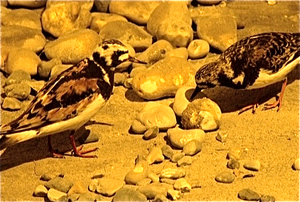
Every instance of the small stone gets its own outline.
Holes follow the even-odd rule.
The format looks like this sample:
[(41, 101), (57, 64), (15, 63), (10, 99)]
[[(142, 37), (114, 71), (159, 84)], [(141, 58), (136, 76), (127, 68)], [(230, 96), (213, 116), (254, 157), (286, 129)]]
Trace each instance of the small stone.
[(143, 138), (146, 140), (152, 139), (156, 137), (157, 137), (157, 136), (159, 132), (159, 128), (156, 126), (153, 127), (148, 129), (144, 134)]
[(60, 65), (55, 65), (52, 69), (50, 75), (50, 79), (51, 79), (58, 75), (64, 71), (74, 65), (66, 64), (62, 64)]
[(292, 168), (299, 171), (300, 169), (300, 165), (299, 158), (295, 160), (292, 167), (294, 167)]
[(184, 130), (176, 127), (176, 128), (169, 129), (167, 132), (167, 135), (172, 145), (173, 146), (177, 148), (182, 149), (186, 143), (192, 140), (196, 140), (201, 143), (202, 143), (205, 137), (205, 134), (203, 130), (199, 129), (194, 129)]
[(24, 71), (20, 69), (20, 70), (13, 71), (7, 78), (5, 81), (5, 85), (7, 86), (13, 84), (21, 83), (23, 81), (28, 81), (32, 78), (31, 77), (29, 73)]
[(85, 130), (82, 135), (78, 138), (78, 140), (81, 144), (85, 144), (89, 143), (98, 142), (99, 140), (100, 139), (98, 134), (94, 132), (92, 132), (89, 130)]
[(159, 182), (160, 180), (158, 175), (152, 172), (150, 172), (147, 177), (153, 181), (151, 182)]
[(191, 41), (187, 48), (189, 57), (193, 59), (196, 59), (201, 58), (206, 56), (209, 52), (210, 47), (207, 41), (201, 39), (198, 39)]
[(174, 152), (172, 148), (168, 145), (164, 145), (161, 149), (163, 154), (166, 158), (171, 159), (174, 154)]
[(276, 0), (267, 0), (268, 5), (275, 5), (277, 3)]
[(160, 174), (160, 178), (176, 179), (184, 177), (185, 175), (186, 174), (184, 169), (174, 168), (166, 168), (162, 170)]
[(181, 48), (176, 48), (172, 50), (166, 54), (166, 57), (177, 57), (187, 60), (188, 58), (188, 50), (184, 47), (179, 47)]
[(73, 183), (69, 180), (65, 178), (60, 177), (56, 177), (52, 179), (46, 183), (45, 182), (45, 187), (49, 189), (52, 188), (62, 192), (67, 193), (69, 190), (73, 185)]
[(92, 13), (92, 18), (90, 28), (98, 33), (100, 32), (100, 31), (103, 27), (105, 25), (109, 22), (116, 21), (126, 21), (128, 20), (124, 17), (120, 15), (108, 13), (101, 12), (103, 13), (96, 12), (94, 13)]
[(35, 1), (37, 0), (27, 0), (23, 1), (15, 0), (7, 0), (8, 4), (11, 6), (19, 7), (34, 8), (38, 8), (43, 7), (45, 6), (47, 1), (45, 0)]
[(4, 90), (7, 97), (12, 97), (20, 100), (24, 100), (27, 99), (30, 94), (31, 90), (30, 86), (27, 84), (21, 83), (23, 84), (17, 83), (19, 84), (13, 84), (5, 87)]
[(228, 159), (234, 159), (238, 160), (242, 158), (246, 153), (246, 149), (230, 148), (228, 153), (227, 156)]
[(238, 160), (234, 159), (230, 159), (227, 163), (227, 167), (231, 169), (239, 169), (240, 168), (240, 164)]
[(17, 49), (10, 51), (8, 56), (6, 64), (4, 69), (7, 73), (11, 73), (14, 71), (18, 70), (22, 70), (30, 74), (31, 75), (36, 75), (37, 73), (37, 69), (38, 65), (41, 61), (34, 51), (26, 49), (20, 49), (22, 48), (18, 49)]
[(153, 147), (150, 151), (147, 157), (146, 156), (146, 160), (148, 163), (150, 165), (154, 163), (161, 163), (164, 159), (164, 155), (163, 157), (162, 151), (160, 147)]
[(111, 196), (115, 194), (118, 190), (122, 188), (125, 183), (123, 180), (119, 180), (104, 178), (102, 178), (98, 180), (98, 186), (96, 190), (96, 192), (101, 194), (105, 196)]
[(116, 72), (114, 75), (114, 85), (119, 86), (119, 85), (123, 85), (125, 81), (128, 76), (127, 76), (123, 73)]
[(95, 192), (99, 184), (99, 183), (98, 179), (93, 179), (89, 185), (88, 188), (91, 192)]
[(202, 143), (201, 143), (197, 140), (192, 140), (188, 142), (184, 145), (183, 150), (183, 154), (184, 152), (186, 156), (187, 155), (192, 156), (196, 154), (202, 150)]
[(17, 110), (21, 109), (22, 104), (18, 99), (11, 97), (5, 97), (3, 100), (3, 102), (1, 106), (2, 106), (2, 109), (11, 110)]
[(260, 202), (275, 202), (276, 200), (274, 196), (268, 195), (262, 195), (260, 198)]
[(46, 197), (48, 192), (47, 188), (43, 185), (38, 185), (35, 190), (33, 194), (34, 196), (39, 197)]
[[(76, 200), (79, 201), (85, 201), (83, 202), (89, 201), (94, 202), (96, 198), (96, 197), (101, 200), (103, 199), (98, 196), (102, 196), (100, 195), (99, 195), (95, 197), (92, 193), (88, 192), (85, 193), (81, 194), (80, 194), (78, 199)], [(97, 201), (99, 201), (98, 199)]]
[(218, 132), (216, 136), (216, 140), (220, 141), (221, 143), (225, 143), (228, 135), (228, 132), (226, 131), (218, 131)]
[(245, 167), (243, 168), (253, 171), (259, 171), (261, 166), (260, 162), (257, 160), (253, 160), (245, 162), (243, 166)]
[(241, 189), (243, 190), (239, 191), (238, 196), (240, 199), (250, 201), (256, 201), (260, 200), (260, 198), (259, 194), (249, 189)]
[(31, 89), (35, 91), (35, 92), (39, 92), (44, 86), (46, 82), (44, 80), (34, 81), (36, 80), (31, 80), (29, 81), (22, 81), (21, 84), (29, 85)]
[(152, 202), (168, 202), (169, 200), (167, 197), (162, 194), (157, 194), (159, 195), (156, 195), (154, 199), (153, 198)]
[(171, 185), (175, 185), (174, 184), (176, 180), (175, 179), (162, 178), (161, 177), (160, 182), (163, 183)]
[(208, 5), (213, 5), (218, 4), (223, 0), (197, 0), (197, 2), (201, 3), (199, 4)]
[(179, 160), (178, 159), (177, 166), (179, 166), (179, 167), (191, 165), (193, 161), (191, 156), (184, 156), (184, 157)]
[(235, 177), (235, 175), (231, 172), (227, 171), (223, 171), (225, 172), (222, 172), (218, 174), (217, 175), (215, 178), (216, 181), (222, 183), (232, 183), (234, 181)]
[(201, 184), (200, 180), (196, 179), (190, 181), (191, 187), (192, 189), (197, 188), (201, 188), (202, 187)]
[(78, 201), (78, 200), (81, 195), (82, 194), (70, 194), (72, 195), (68, 194), (68, 202), (73, 202)]
[(56, 65), (60, 65), (62, 64), (61, 60), (57, 58), (54, 58), (48, 61), (41, 61), (38, 66), (37, 72), (40, 77), (45, 79), (49, 78), (52, 68)]
[(143, 194), (148, 198), (146, 199), (154, 199), (156, 195), (161, 194), (165, 196), (167, 196), (167, 189), (159, 183), (152, 183), (152, 184), (141, 186), (139, 187), (137, 191), (141, 192)]
[(148, 178), (145, 178), (143, 179), (139, 181), (138, 181), (136, 185), (138, 186), (142, 186), (150, 184), (152, 180)]
[(147, 177), (149, 170), (149, 166), (147, 161), (145, 160), (140, 160), (135, 166), (134, 168), (129, 171), (125, 177), (125, 181), (127, 184), (131, 184), (136, 185), (138, 181), (143, 180), (141, 179), (147, 178)]
[(146, 130), (147, 132), (147, 127), (142, 123), (139, 121), (135, 119), (132, 124), (130, 129), (133, 133), (140, 134), (145, 132)]
[(176, 163), (185, 156), (185, 154), (181, 152), (179, 153), (175, 153), (170, 160), (172, 161), (170, 162)]
[(87, 192), (88, 192), (87, 188), (84, 186), (82, 182), (78, 181), (76, 182), (75, 182), (71, 188), (70, 188), (68, 192), (68, 196), (69, 196), (73, 194), (83, 194)]
[(170, 195), (171, 200), (179, 200), (182, 196), (182, 195), (181, 191), (175, 190), (173, 189), (169, 189), (168, 192), (169, 197)]
[(63, 192), (57, 190), (53, 188), (51, 188), (48, 190), (47, 197), (51, 202), (58, 201), (64, 201), (62, 200), (66, 201), (67, 199), (67, 194)]
[(56, 177), (62, 177), (63, 179), (64, 175), (65, 174), (59, 173), (46, 173), (41, 176), (40, 180), (47, 181), (48, 181)]
[(181, 179), (177, 179), (174, 184), (174, 189), (179, 190), (181, 193), (190, 192), (191, 188), (191, 185), (187, 182), (185, 178), (179, 178)]
[(112, 201), (114, 202), (117, 201), (142, 201), (146, 202), (147, 201), (147, 197), (143, 194), (138, 191), (128, 188), (124, 187), (120, 189), (115, 193), (115, 194)]

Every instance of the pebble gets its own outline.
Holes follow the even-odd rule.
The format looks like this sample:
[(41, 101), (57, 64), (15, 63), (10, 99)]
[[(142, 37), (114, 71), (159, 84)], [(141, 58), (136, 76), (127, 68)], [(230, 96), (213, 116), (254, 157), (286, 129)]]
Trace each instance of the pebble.
[(160, 182), (163, 183), (171, 185), (175, 185), (174, 184), (176, 180), (175, 179), (162, 178), (161, 177)]
[(67, 194), (58, 190), (54, 189), (55, 188), (51, 188), (48, 190), (47, 197), (49, 200), (50, 201), (52, 202), (57, 201), (67, 201)]
[[(177, 91), (174, 99), (173, 108), (174, 111), (177, 116), (181, 117), (183, 112), (187, 107), (190, 102), (191, 99), (190, 99), (193, 92), (195, 88), (193, 87), (188, 86), (184, 86), (180, 88)], [(201, 98), (205, 96), (204, 94), (200, 92), (200, 93), (197, 94), (194, 99)]]
[(22, 104), (18, 99), (11, 97), (5, 97), (3, 100), (1, 107), (2, 105), (2, 109), (11, 110), (17, 110), (21, 109), (22, 105)]
[(227, 156), (228, 159), (233, 159), (238, 160), (242, 158), (243, 158), (246, 153), (246, 149), (232, 148), (230, 148), (228, 153)]
[(244, 163), (243, 167), (246, 169), (253, 171), (259, 171), (261, 166), (261, 165), (260, 161), (256, 160), (250, 160), (252, 161), (248, 161)]
[(166, 54), (166, 57), (177, 57), (187, 60), (188, 58), (188, 50), (184, 47), (179, 47), (181, 48), (176, 48), (172, 50)]
[(69, 190), (73, 185), (73, 183), (69, 180), (65, 178), (60, 177), (56, 177), (52, 179), (47, 182), (46, 182), (44, 186), (48, 189), (52, 188), (62, 192), (67, 193)]
[(27, 80), (21, 82), (21, 84), (23, 84), (27, 85), (33, 90), (36, 92), (39, 92), (44, 86), (46, 82), (43, 80), (35, 81), (37, 80), (32, 80), (26, 81)]
[(210, 47), (207, 41), (201, 39), (198, 39), (191, 41), (187, 48), (188, 52), (188, 56), (192, 59), (198, 59), (204, 57), (209, 53)]
[(159, 128), (157, 126), (153, 126), (155, 127), (150, 128), (146, 131), (145, 132), (143, 136), (144, 139), (147, 140), (151, 139), (156, 138), (159, 133)]
[(7, 0), (8, 4), (11, 6), (19, 7), (36, 8), (40, 8), (45, 6), (47, 1), (45, 0), (38, 0), (40, 1), (34, 0), (19, 1), (13, 0)]
[(231, 172), (227, 171), (223, 171), (223, 172), (217, 174), (217, 176), (215, 178), (216, 181), (222, 183), (232, 183), (234, 181), (235, 177), (235, 175)]
[(78, 199), (76, 200), (79, 201), (99, 201), (103, 200), (100, 196), (102, 195), (98, 195), (94, 196), (92, 193), (88, 192), (87, 193), (81, 194), (80, 194)]
[(12, 84), (8, 86), (7, 85), (4, 89), (5, 94), (7, 97), (11, 97), (15, 98), (19, 100), (23, 100), (27, 99), (30, 94), (31, 90), (30, 86), (27, 84), (22, 83), (18, 83), (16, 84)]
[(57, 64), (59, 65), (55, 65), (52, 69), (50, 75), (50, 79), (51, 79), (58, 75), (59, 74), (72, 66), (74, 65), (66, 64)]
[(168, 145), (163, 145), (161, 149), (163, 154), (166, 158), (171, 159), (174, 154), (174, 152), (172, 148)]
[(68, 196), (72, 195), (73, 194), (83, 194), (87, 192), (88, 192), (87, 188), (84, 186), (82, 182), (78, 181), (77, 180), (69, 190), (68, 192)]
[(151, 183), (152, 181), (152, 180), (148, 178), (145, 178), (143, 179), (139, 181), (138, 181), (136, 185), (139, 186), (147, 185)]
[(181, 152), (180, 153), (176, 153), (172, 156), (170, 160), (172, 161), (170, 162), (176, 163), (185, 156), (185, 154)]
[(228, 136), (228, 132), (226, 131), (218, 131), (218, 132), (216, 136), (216, 140), (217, 140), (222, 143), (225, 143)]
[(35, 189), (34, 193), (33, 194), (34, 196), (39, 197), (46, 197), (48, 192), (47, 188), (43, 185), (38, 185)]
[(200, 180), (196, 179), (194, 179), (190, 181), (191, 187), (193, 189), (198, 188), (202, 188)]
[(85, 144), (89, 143), (98, 142), (100, 138), (98, 134), (94, 132), (92, 132), (89, 130), (85, 130), (82, 135), (78, 138), (78, 140), (81, 144)]
[(98, 33), (100, 32), (100, 31), (103, 27), (105, 25), (109, 22), (116, 21), (126, 21), (128, 20), (124, 17), (120, 15), (108, 13), (104, 13), (94, 12), (96, 13), (92, 13), (92, 18), (90, 26), (90, 28)]
[(175, 190), (179, 190), (181, 193), (190, 192), (191, 188), (191, 185), (187, 182), (185, 178), (179, 178), (181, 179), (177, 179), (174, 184), (174, 188)]
[(162, 151), (160, 147), (153, 147), (150, 151), (147, 157), (146, 156), (146, 161), (147, 161), (149, 165), (156, 163), (160, 163), (163, 162), (164, 158), (163, 153), (162, 155)]
[(118, 201), (147, 201), (147, 197), (143, 194), (138, 191), (128, 188), (124, 187), (120, 189), (115, 193), (115, 194), (112, 200), (113, 202)]
[(293, 168), (294, 169), (299, 171), (300, 169), (300, 165), (299, 158), (295, 160), (292, 166)]
[[(103, 26), (99, 33), (100, 37), (102, 40), (107, 39), (116, 39), (131, 45), (134, 49), (139, 50), (144, 50), (149, 47), (152, 43), (152, 37), (150, 34), (140, 27), (130, 22), (120, 21), (112, 21)], [(118, 30), (117, 32), (115, 31)]]
[(30, 74), (22, 70), (17, 70), (15, 71), (14, 71), (9, 75), (5, 81), (5, 85), (7, 86), (13, 84), (20, 83), (25, 80), (30, 80), (31, 78)]
[(171, 199), (171, 200), (175, 200), (173, 201), (178, 200), (181, 198), (182, 198), (183, 194), (182, 195), (181, 191), (176, 190), (172, 189), (169, 189), (168, 192), (167, 192)]
[(30, 28), (35, 29), (42, 30), (42, 26), (40, 20), (40, 13), (39, 11), (21, 8), (17, 9), (10, 9), (3, 7), (1, 9), (1, 24), (2, 26), (11, 25), (21, 26)]
[[(167, 129), (175, 126), (177, 122), (176, 117), (173, 110), (168, 106), (155, 102), (147, 102), (147, 103), (143, 109), (138, 115), (136, 119), (144, 125), (145, 125), (147, 129), (155, 127), (157, 127), (162, 130), (166, 130)], [(136, 129), (133, 128), (134, 125), (132, 125), (132, 129), (135, 131)]]
[(250, 189), (243, 189), (239, 191), (238, 196), (240, 199), (248, 201), (259, 201), (260, 199), (260, 198), (259, 194), (255, 192)]
[(94, 1), (94, 5), (96, 9), (96, 11), (104, 13), (108, 12), (109, 4), (110, 6), (111, 1)]
[(44, 50), (45, 54), (48, 59), (58, 58), (64, 63), (75, 64), (84, 58), (90, 56), (100, 41), (100, 38), (96, 32), (92, 30), (88, 29), (80, 29), (82, 30), (77, 30), (66, 33), (62, 35), (57, 39), (46, 44)]
[(240, 168), (240, 164), (238, 160), (234, 159), (230, 159), (227, 163), (227, 167), (231, 169), (239, 169)]
[(268, 195), (262, 195), (260, 198), (260, 202), (275, 202), (276, 200), (274, 196)]
[(201, 3), (199, 4), (208, 5), (213, 5), (218, 4), (223, 0), (197, 0), (197, 2)]
[(132, 83), (132, 87), (136, 94), (143, 98), (147, 100), (154, 100), (165, 97), (174, 96), (179, 88), (183, 86), (190, 85), (195, 85), (195, 77), (194, 79), (195, 70), (191, 63), (186, 60), (179, 57), (167, 57), (160, 60), (154, 64), (143, 71), (138, 72), (134, 77)]
[(183, 154), (184, 152), (186, 156), (187, 155), (192, 156), (196, 154), (202, 150), (202, 143), (198, 142), (200, 141), (194, 140), (192, 140), (188, 142), (184, 145), (183, 150)]
[(277, 3), (276, 0), (267, 0), (268, 5), (275, 5)]
[(89, 185), (88, 187), (89, 191), (94, 192), (95, 192), (99, 184), (99, 183), (98, 179), (92, 179), (92, 180)]
[(154, 202), (165, 202), (163, 201), (167, 202), (170, 200), (165, 196), (163, 194), (159, 194), (155, 196), (155, 198), (151, 201)]
[(218, 129), (220, 125), (221, 115), (222, 113), (220, 108), (216, 103), (211, 100), (207, 98), (202, 98), (200, 99), (196, 99), (189, 103), (186, 109), (183, 111), (181, 121), (182, 127), (186, 129), (200, 128), (205, 131), (210, 131)]
[(70, 194), (72, 195), (68, 194), (68, 202), (73, 202), (78, 201), (78, 200), (81, 195), (82, 194)]
[(64, 175), (63, 173), (45, 173), (44, 175), (43, 173), (40, 179), (40, 180), (47, 181), (48, 181), (56, 177), (62, 177), (63, 179)]
[(146, 199), (154, 199), (156, 195), (161, 194), (165, 196), (166, 198), (167, 194), (167, 188), (165, 188), (162, 184), (158, 183), (152, 183), (152, 184), (141, 186), (136, 190), (140, 192), (143, 194), (148, 198)]
[(38, 65), (41, 61), (34, 51), (26, 49), (16, 49), (11, 51), (10, 50), (4, 70), (8, 73), (10, 74), (14, 71), (18, 70), (22, 70), (30, 74), (31, 75), (36, 75), (37, 73), (37, 69)]
[(178, 168), (166, 168), (162, 170), (160, 174), (160, 178), (176, 179), (184, 177), (186, 173), (184, 169)]
[(153, 181), (151, 182), (159, 182), (160, 180), (158, 175), (152, 172), (150, 172), (147, 177)]
[(118, 190), (122, 188), (125, 183), (123, 180), (110, 179), (106, 178), (102, 178), (98, 180), (98, 184), (99, 183), (97, 187), (96, 192), (101, 194), (105, 196), (111, 196), (115, 194)]
[(141, 179), (147, 178), (147, 176), (149, 172), (149, 166), (147, 161), (145, 160), (140, 160), (140, 161), (136, 163), (135, 167), (130, 170), (125, 177), (125, 181), (127, 184), (131, 184), (136, 185), (138, 181), (143, 180)]
[(132, 124), (130, 130), (132, 132), (136, 134), (140, 134), (145, 132), (147, 131), (147, 127), (142, 123), (139, 121), (135, 119)]
[(116, 72), (114, 75), (114, 84), (115, 86), (124, 85), (125, 80), (129, 77), (128, 72), (127, 74), (123, 73)]
[(187, 166), (192, 164), (193, 160), (191, 156), (184, 156), (184, 157), (177, 161), (177, 165), (178, 167)]
[(177, 148), (182, 149), (186, 143), (192, 140), (196, 140), (201, 143), (204, 141), (205, 135), (204, 131), (200, 129), (194, 129), (184, 130), (177, 127), (175, 128), (170, 129), (167, 131), (167, 135), (172, 145), (173, 146)]
[[(67, 32), (71, 30), (78, 29), (83, 29), (87, 28), (90, 24), (90, 20), (91, 16), (90, 9), (92, 8), (94, 1), (82, 2), (80, 1), (76, 2), (68, 1), (64, 2), (60, 2), (50, 1), (47, 5), (45, 10), (43, 11), (41, 19), (42, 25), (44, 30), (49, 33), (55, 37), (58, 37)], [(83, 45), (79, 47), (84, 47)]]
[[(147, 30), (154, 36), (158, 39), (164, 39), (168, 41), (175, 47), (186, 47), (193, 37), (193, 31), (191, 25), (192, 25), (192, 21), (190, 13), (185, 2), (167, 2), (162, 3), (158, 6), (156, 8), (151, 14), (147, 24)], [(169, 15), (170, 12), (173, 15)]]
[(37, 72), (40, 77), (44, 79), (45, 79), (49, 78), (52, 68), (56, 65), (61, 65), (62, 63), (60, 59), (58, 58), (54, 58), (48, 61), (41, 61), (38, 66)]
[(110, 13), (115, 13), (125, 17), (134, 23), (142, 25), (147, 24), (150, 15), (153, 11), (160, 3), (159, 1), (130, 1), (132, 2), (126, 1), (122, 1), (118, 2), (114, 1), (111, 1), (109, 8)]

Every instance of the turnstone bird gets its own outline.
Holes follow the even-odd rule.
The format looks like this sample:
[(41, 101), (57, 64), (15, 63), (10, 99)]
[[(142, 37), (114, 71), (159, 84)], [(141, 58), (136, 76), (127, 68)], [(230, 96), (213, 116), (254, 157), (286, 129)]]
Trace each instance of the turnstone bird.
[(0, 145), (0, 149), (6, 148), (15, 144), (21, 142), (37, 137), (48, 136), (49, 148), (53, 155), (59, 157), (64, 156), (53, 151), (51, 144), (50, 135), (65, 131), (71, 131), (70, 138), (73, 150), (75, 156), (86, 157), (95, 157), (82, 154), (97, 150), (81, 151), (81, 148), (77, 149), (74, 140), (74, 136), (75, 131), (91, 119), (104, 105), (111, 95), (113, 89), (114, 79), (114, 68), (125, 61), (144, 63), (129, 55), (129, 52), (125, 45), (116, 40), (109, 40), (103, 42), (98, 46), (90, 57), (84, 59), (77, 64), (69, 68), (47, 82), (44, 87), (40, 90), (24, 112), (16, 119), (6, 124), (1, 126)]
[[(197, 72), (195, 76), (197, 87), (193, 93), (192, 98), (201, 90), (207, 88), (211, 88), (217, 86), (225, 86), (237, 89), (255, 89), (262, 88), (280, 81), (284, 80), (279, 98), (274, 104), (266, 104), (265, 109), (270, 109), (278, 106), (278, 111), (281, 107), (282, 99), (287, 82), (286, 76), (290, 72), (299, 64), (300, 58), (300, 33), (283, 33), (271, 32), (254, 35), (244, 38), (232, 45), (222, 53), (216, 61), (203, 66)], [(256, 103), (245, 107), (239, 112), (241, 113), (252, 108), (254, 113), (259, 104)]]

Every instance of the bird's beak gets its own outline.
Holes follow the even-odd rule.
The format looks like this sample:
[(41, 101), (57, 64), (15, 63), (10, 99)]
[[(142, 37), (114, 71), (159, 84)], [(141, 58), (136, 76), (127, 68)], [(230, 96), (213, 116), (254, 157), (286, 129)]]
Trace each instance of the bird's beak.
[(196, 96), (197, 94), (201, 92), (202, 88), (200, 88), (197, 86), (191, 96), (191, 100), (193, 100)]
[(142, 61), (134, 57), (131, 56), (130, 55), (128, 60), (131, 62), (139, 63), (143, 64), (147, 64), (147, 62)]

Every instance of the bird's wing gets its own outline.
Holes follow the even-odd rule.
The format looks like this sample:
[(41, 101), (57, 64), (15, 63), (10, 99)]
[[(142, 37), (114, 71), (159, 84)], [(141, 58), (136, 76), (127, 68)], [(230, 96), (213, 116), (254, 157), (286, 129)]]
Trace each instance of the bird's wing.
[[(16, 132), (33, 129), (37, 129), (43, 126), (56, 122), (69, 119), (75, 116), (83, 110), (84, 110), (86, 106), (94, 100), (100, 92), (99, 84), (101, 79), (101, 72), (94, 63), (89, 63), (88, 58), (71, 67), (48, 82), (45, 85), (38, 93), (29, 106), (18, 118), (7, 124), (1, 127), (1, 134), (8, 134), (12, 132)], [(106, 88), (100, 87), (104, 89)]]

